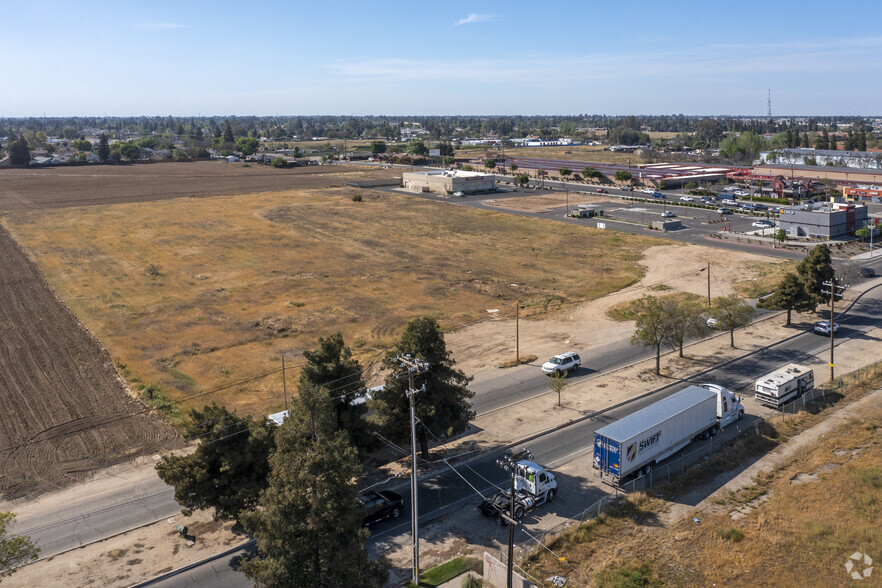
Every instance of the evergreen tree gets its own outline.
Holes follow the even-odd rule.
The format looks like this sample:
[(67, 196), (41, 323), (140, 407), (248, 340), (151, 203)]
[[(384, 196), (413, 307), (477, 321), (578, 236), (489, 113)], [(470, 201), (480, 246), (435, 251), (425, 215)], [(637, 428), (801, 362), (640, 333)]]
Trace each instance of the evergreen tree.
[(106, 134), (102, 133), (99, 139), (99, 145), (98, 149), (97, 154), (101, 162), (105, 162), (109, 160), (110, 152), (108, 141)]
[(272, 428), (266, 419), (260, 422), (238, 416), (213, 403), (201, 411), (194, 409), (190, 412), (191, 422), (186, 429), (187, 438), (198, 438), (201, 442), (194, 453), (181, 456), (174, 455), (163, 457), (156, 467), (159, 478), (175, 488), (175, 500), (188, 510), (213, 508), (215, 519), (237, 519), (242, 511), (256, 506), (259, 494), (266, 486), (269, 469), (268, 458), (273, 445)]
[(386, 378), (384, 389), (374, 394), (374, 404), (383, 434), (397, 441), (403, 442), (410, 439), (409, 402), (405, 393), (408, 383), (406, 379), (398, 379), (393, 374), (401, 368), (392, 362), (392, 358), (399, 354), (409, 354), (430, 364), (429, 372), (417, 378), (415, 386), (425, 385), (426, 390), (418, 394), (415, 400), (415, 411), (419, 421), (417, 432), (423, 458), (428, 460), (429, 454), (427, 428), (436, 436), (452, 437), (464, 431), (475, 414), (471, 409), (470, 399), (475, 395), (466, 386), (473, 379), (454, 367), (455, 363), (447, 349), (438, 321), (430, 317), (420, 317), (409, 322), (394, 349), (386, 360), (386, 365), (392, 373)]
[(9, 528), (15, 523), (16, 515), (10, 512), (0, 512), (0, 579), (11, 576), (20, 567), (25, 565), (38, 558), (40, 550), (28, 536), (9, 534)]
[(760, 301), (759, 305), (763, 308), (774, 310), (787, 310), (785, 326), (791, 326), (791, 315), (792, 311), (805, 312), (815, 309), (815, 304), (811, 297), (808, 296), (804, 285), (795, 273), (787, 273), (772, 295)]
[(243, 526), (256, 538), (258, 554), (240, 566), (239, 570), (259, 585), (269, 587), (314, 586), (337, 588), (382, 586), (388, 576), (388, 563), (383, 559), (370, 562), (365, 545), (370, 532), (362, 527), (364, 509), (357, 499), (356, 481), (363, 472), (357, 450), (349, 444), (345, 431), (337, 430), (333, 405), (325, 390), (311, 385), (299, 386), (297, 398), (292, 404), (289, 418), (276, 431), (276, 449), (270, 460), (269, 486), (261, 495), (259, 508), (242, 515)]
[(867, 142), (866, 129), (861, 128), (857, 137), (856, 148), (859, 151), (867, 151)]
[(225, 121), (225, 127), (223, 133), (223, 138), (224, 142), (229, 143), (233, 143), (235, 139), (229, 121)]
[(325, 387), (333, 401), (337, 422), (337, 427), (348, 432), (351, 441), (361, 452), (373, 447), (371, 433), (364, 418), (367, 408), (364, 402), (352, 403), (364, 399), (366, 392), (360, 363), (352, 357), (350, 349), (345, 346), (342, 334), (338, 333), (326, 338), (319, 338), (319, 348), (314, 351), (305, 351), (304, 356), (308, 363), (302, 369), (299, 382), (300, 387)]
[(20, 134), (18, 139), (10, 144), (8, 151), (10, 159), (10, 163), (14, 165), (28, 165), (31, 159), (30, 149), (29, 148), (28, 143), (23, 134)]
[(821, 132), (818, 137), (818, 140), (816, 144), (816, 148), (820, 150), (825, 150), (829, 149), (830, 143), (829, 134), (826, 128), (823, 128)]
[(807, 296), (813, 303), (812, 310), (818, 304), (828, 300), (822, 292), (825, 288), (823, 282), (831, 280), (834, 274), (830, 249), (825, 243), (812, 248), (804, 259), (796, 266), (797, 274), (804, 287)]

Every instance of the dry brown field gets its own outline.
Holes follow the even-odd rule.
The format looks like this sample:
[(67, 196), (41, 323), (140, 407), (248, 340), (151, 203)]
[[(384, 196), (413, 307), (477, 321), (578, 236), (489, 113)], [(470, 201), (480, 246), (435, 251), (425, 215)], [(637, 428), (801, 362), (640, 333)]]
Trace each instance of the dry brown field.
[(120, 380), (107, 352), (56, 297), (37, 267), (18, 246), (5, 229), (0, 227), (0, 393), (0, 493), (9, 498), (39, 493), (84, 479), (92, 471), (133, 457), (179, 446), (182, 442), (175, 430), (157, 416), (149, 414), (144, 405), (128, 395), (124, 383)]
[(310, 188), (337, 186), (353, 180), (396, 176), (395, 171), (353, 166), (314, 166), (279, 169), (264, 165), (254, 165), (216, 161), (202, 161), (186, 163), (172, 162), (128, 165), (68, 166), (37, 169), (0, 169), (0, 212), (162, 200), (184, 197), (197, 197), (285, 190), (293, 187)]
[[(455, 206), (401, 194), (342, 188), (325, 188), (14, 213), (5, 219), (14, 234), (32, 253), (52, 285), (125, 368), (122, 373), (136, 389), (158, 383), (172, 400), (201, 395), (183, 408), (215, 400), (246, 413), (259, 414), (281, 407), (280, 353), (284, 351), (295, 367), (301, 350), (315, 346), (318, 337), (340, 331), (363, 362), (371, 363), (393, 342), (408, 319), (432, 313), (448, 328), (491, 317), (487, 310), (512, 308), (516, 300), (540, 310), (549, 302), (595, 298), (636, 282), (645, 270), (637, 263), (646, 247), (659, 244), (659, 240)], [(144, 269), (152, 263), (160, 267), (158, 275), (148, 276)], [(272, 376), (238, 384), (263, 373)], [(352, 202), (355, 193), (363, 195), (364, 202)]]

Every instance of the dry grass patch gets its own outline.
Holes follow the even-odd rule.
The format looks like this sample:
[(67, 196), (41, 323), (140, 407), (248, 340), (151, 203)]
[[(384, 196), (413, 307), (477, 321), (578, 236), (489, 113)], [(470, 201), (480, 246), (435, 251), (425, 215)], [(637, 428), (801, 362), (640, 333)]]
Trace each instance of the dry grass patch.
[(795, 271), (796, 261), (785, 261), (781, 262), (748, 262), (745, 269), (752, 274), (750, 279), (734, 282), (733, 287), (736, 293), (746, 298), (755, 298), (774, 291), (786, 274)]
[[(193, 402), (193, 406), (216, 400), (238, 410), (259, 414), (282, 404), (280, 375), (240, 384), (251, 377), (280, 369), (279, 353), (285, 351), (295, 369), (299, 352), (314, 347), (318, 337), (340, 331), (361, 360), (368, 363), (396, 338), (403, 325), (417, 315), (434, 314), (446, 329), (487, 317), (487, 309), (505, 308), (518, 299), (534, 315), (575, 299), (592, 299), (637, 282), (645, 270), (637, 263), (646, 247), (659, 244), (654, 239), (459, 207), (396, 194), (369, 193), (361, 203), (352, 204), (353, 188), (241, 195), (23, 213), (6, 220), (18, 239), (32, 252), (45, 275), (78, 316), (103, 341), (137, 389), (156, 382), (172, 400), (219, 388)], [(564, 251), (573, 252), (571, 265), (551, 263)], [(153, 263), (159, 272), (144, 271)]]

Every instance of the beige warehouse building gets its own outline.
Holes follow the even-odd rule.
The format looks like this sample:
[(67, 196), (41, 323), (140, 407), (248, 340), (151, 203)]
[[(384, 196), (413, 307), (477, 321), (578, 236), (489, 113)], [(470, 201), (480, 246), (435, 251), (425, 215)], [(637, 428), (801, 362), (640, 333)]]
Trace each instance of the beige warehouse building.
[(458, 192), (469, 194), (495, 190), (495, 175), (455, 170), (434, 170), (432, 171), (404, 173), (402, 177), (403, 187), (409, 191), (418, 192), (430, 192), (444, 194), (452, 194)]

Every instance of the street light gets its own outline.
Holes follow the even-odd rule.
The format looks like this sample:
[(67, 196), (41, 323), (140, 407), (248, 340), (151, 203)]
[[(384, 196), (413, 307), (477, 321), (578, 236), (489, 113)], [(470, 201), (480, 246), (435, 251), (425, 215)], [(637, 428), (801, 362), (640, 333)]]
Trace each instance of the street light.
[(508, 522), (509, 526), (508, 560), (507, 565), (507, 587), (512, 588), (513, 584), (513, 556), (514, 530), (517, 520), (514, 515), (515, 511), (515, 482), (517, 470), (517, 462), (523, 459), (533, 459), (533, 456), (528, 449), (524, 448), (509, 456), (497, 459), (497, 464), (510, 473), (510, 507), (508, 516), (501, 512), (502, 518)]

